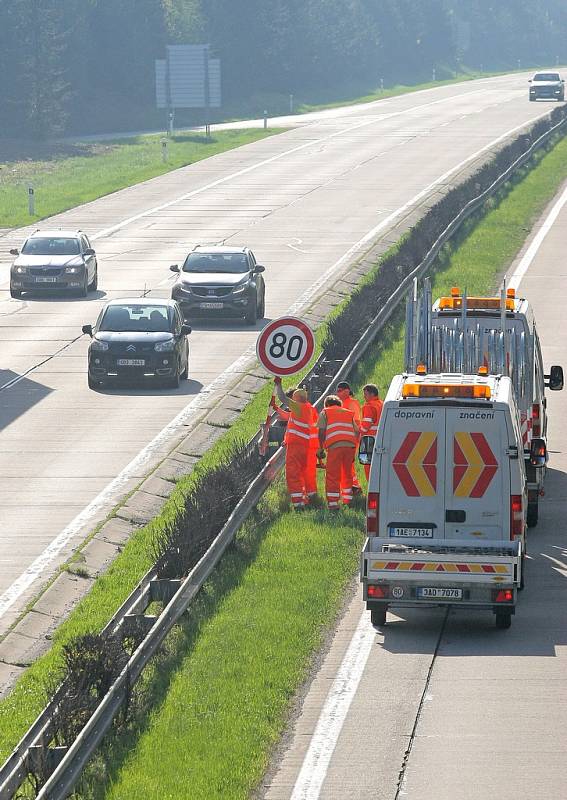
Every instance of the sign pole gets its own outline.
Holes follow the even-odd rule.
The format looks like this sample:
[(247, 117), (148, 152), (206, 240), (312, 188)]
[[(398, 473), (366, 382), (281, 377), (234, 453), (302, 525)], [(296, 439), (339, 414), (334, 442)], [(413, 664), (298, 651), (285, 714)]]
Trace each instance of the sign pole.
[(34, 187), (30, 184), (28, 187), (28, 208), (29, 216), (35, 216), (35, 198)]

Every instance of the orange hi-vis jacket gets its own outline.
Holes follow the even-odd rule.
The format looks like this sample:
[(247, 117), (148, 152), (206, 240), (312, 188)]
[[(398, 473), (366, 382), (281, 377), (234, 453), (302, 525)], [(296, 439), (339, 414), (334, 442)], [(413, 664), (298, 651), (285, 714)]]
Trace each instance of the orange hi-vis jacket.
[(325, 407), (325, 414), (327, 421), (325, 432), (325, 436), (324, 447), (327, 449), (335, 444), (342, 443), (348, 443), (355, 447), (358, 445), (358, 437), (353, 426), (354, 418), (355, 420), (354, 412), (346, 408), (337, 406)]
[(313, 447), (313, 431), (317, 418), (317, 410), (309, 403), (296, 404), (297, 411), (292, 409), (289, 414), (288, 422), (284, 441), (286, 445), (303, 445), (307, 447)]
[(382, 411), (383, 401), (376, 397), (364, 403), (362, 410), (362, 420), (361, 435), (368, 435), (376, 437), (378, 426)]
[(359, 401), (353, 396), (349, 396), (349, 397), (342, 401), (343, 407), (353, 412), (355, 421), (360, 427), (361, 421), (361, 406)]

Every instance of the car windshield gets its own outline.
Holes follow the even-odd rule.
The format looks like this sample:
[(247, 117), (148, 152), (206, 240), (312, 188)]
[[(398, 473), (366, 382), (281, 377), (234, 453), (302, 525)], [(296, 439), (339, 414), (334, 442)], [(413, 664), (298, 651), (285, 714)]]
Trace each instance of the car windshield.
[(162, 305), (142, 304), (122, 304), (108, 306), (103, 315), (99, 327), (99, 331), (116, 332), (171, 332), (171, 321), (173, 317), (171, 310), (166, 306)]
[(245, 253), (210, 253), (194, 252), (189, 254), (182, 268), (183, 272), (210, 273), (230, 273), (235, 274), (248, 272), (250, 268), (247, 257)]
[(76, 255), (80, 252), (78, 239), (65, 237), (34, 237), (27, 240), (22, 249), (22, 254), (43, 256)]
[(560, 79), (559, 74), (555, 73), (539, 73), (534, 76), (533, 80), (539, 82), (558, 82)]

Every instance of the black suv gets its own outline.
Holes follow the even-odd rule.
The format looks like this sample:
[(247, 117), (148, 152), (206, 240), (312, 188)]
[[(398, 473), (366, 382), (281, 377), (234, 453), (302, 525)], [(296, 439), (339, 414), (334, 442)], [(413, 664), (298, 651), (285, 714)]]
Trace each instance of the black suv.
[(212, 247), (198, 246), (187, 257), (180, 270), (178, 264), (170, 267), (171, 271), (178, 273), (178, 277), (172, 288), (171, 297), (180, 304), (185, 317), (198, 317), (214, 315), (225, 317), (243, 317), (248, 325), (253, 325), (265, 315), (265, 282), (261, 273), (265, 271), (265, 267), (258, 264), (251, 250), (245, 247), (216, 246)]
[(565, 83), (557, 72), (543, 72), (541, 73), (536, 73), (530, 81), (529, 100), (534, 102), (538, 99), (554, 99), (561, 102), (565, 100)]
[(13, 298), (20, 298), (23, 292), (35, 292), (47, 289), (71, 290), (82, 297), (86, 297), (89, 290), (96, 291), (98, 283), (98, 271), (96, 255), (87, 236), (82, 231), (50, 230), (37, 230), (26, 239), (21, 250), (13, 249), (9, 252), (16, 257), (11, 267), (10, 276), (10, 293)]
[(188, 378), (189, 348), (187, 338), (192, 329), (185, 324), (178, 304), (171, 300), (154, 298), (134, 298), (109, 301), (101, 311), (95, 326), (83, 325), (82, 332), (92, 337), (88, 354), (88, 386), (94, 389), (114, 380), (143, 382), (158, 380), (171, 387), (178, 387), (181, 379)]

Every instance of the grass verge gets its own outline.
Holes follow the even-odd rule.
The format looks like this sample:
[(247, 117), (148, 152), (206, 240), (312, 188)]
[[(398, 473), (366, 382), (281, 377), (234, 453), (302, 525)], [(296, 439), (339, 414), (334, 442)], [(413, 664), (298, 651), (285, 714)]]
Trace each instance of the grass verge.
[[(142, 699), (129, 728), (108, 747), (103, 757), (92, 767), (97, 779), (87, 777), (82, 796), (120, 800), (131, 797), (203, 799), (248, 798), (266, 770), (272, 748), (284, 729), (291, 697), (308, 674), (312, 658), (343, 603), (345, 589), (355, 572), (363, 526), (363, 510), (347, 509), (332, 517), (326, 511), (314, 510), (299, 516), (286, 511), (281, 483), (268, 492), (255, 518), (249, 522), (191, 614), (169, 637), (162, 665), (155, 665), (143, 685)], [(445, 293), (457, 283), (473, 294), (491, 291), (525, 239), (526, 232), (567, 176), (567, 140), (563, 140), (500, 203), (491, 201), (485, 218), (471, 222), (456, 247), (447, 246), (439, 259), (433, 279), (434, 295)], [(359, 367), (354, 379), (357, 388), (370, 379), (384, 387), (401, 367), (403, 352), (403, 314), (399, 313), (378, 345)]]
[[(0, 229), (27, 225), (44, 218), (198, 161), (281, 132), (277, 130), (250, 129), (221, 131), (215, 132), (209, 140), (203, 135), (195, 133), (180, 134), (167, 140), (168, 161), (163, 163), (161, 135), (148, 135), (102, 143), (59, 145), (53, 150), (46, 149), (46, 157), (39, 160), (15, 160), (0, 165)], [(36, 216), (29, 216), (27, 194), (30, 183), (35, 187)]]
[[(218, 657), (235, 665), (241, 657), (239, 642), (247, 631), (256, 639), (258, 630), (270, 637), (259, 649), (257, 662), (248, 662), (248, 670), (260, 684), (249, 695), (254, 717), (250, 720), (242, 696), (233, 718), (240, 725), (256, 727), (254, 748), (237, 746), (233, 756), (221, 758), (228, 774), (209, 787), (207, 797), (221, 796), (223, 786), (238, 783), (238, 791), (223, 796), (243, 797), (261, 776), (272, 745), (282, 730), (288, 701), (308, 669), (309, 661), (340, 604), (344, 587), (356, 564), (360, 532), (353, 534), (353, 517), (359, 529), (362, 523), (354, 511), (341, 513), (340, 528), (324, 539), (325, 514), (296, 518), (282, 513), (275, 494), (270, 493), (266, 501), (270, 519), (274, 513), (278, 518), (274, 525), (256, 519), (252, 531), (245, 531), (234, 549), (247, 554), (239, 569), (222, 568), (191, 615), (192, 622), (177, 629), (168, 640), (170, 670), (157, 670), (163, 690), (190, 675), (195, 676), (191, 661), (199, 645), (201, 628), (215, 636)], [(151, 565), (149, 555), (151, 538), (181, 503), (194, 478), (190, 476), (178, 484), (162, 515), (135, 534), (108, 572), (97, 583), (65, 623), (55, 632), (52, 650), (27, 670), (9, 697), (0, 703), (0, 761), (5, 758), (43, 707), (46, 687), (57, 673), (62, 645), (75, 635), (99, 631)], [(486, 291), (521, 246), (526, 231), (567, 176), (567, 140), (562, 141), (542, 159), (540, 165), (477, 225), (454, 252), (446, 247), (434, 287), (437, 293), (459, 282), (471, 292)], [(360, 381), (375, 380), (384, 388), (402, 363), (402, 321), (396, 320), (385, 334), (381, 347), (371, 352), (359, 370)], [(318, 565), (325, 605), (321, 612), (310, 598), (317, 587), (312, 584), (298, 596), (285, 590), (289, 580), (311, 568), (300, 543), (314, 526), (328, 546), (316, 551), (321, 559), (343, 558), (344, 564)], [(159, 723), (169, 698), (153, 704), (153, 712), (131, 735), (138, 745), (126, 762), (117, 755), (112, 768), (114, 797), (137, 796), (124, 790), (145, 738)], [(233, 438), (251, 435), (264, 415), (270, 388), (266, 388), (250, 403), (235, 426), (199, 463), (199, 471), (218, 461)], [(186, 729), (196, 730), (204, 719), (215, 719), (221, 702), (219, 698), (211, 707), (191, 706), (181, 714)], [(275, 573), (282, 617), (273, 617), (269, 628), (260, 627), (265, 594), (272, 590)], [(297, 633), (292, 647), (281, 627), (300, 612), (307, 621), (297, 620), (298, 629), (314, 632), (304, 648)], [(208, 760), (201, 761), (201, 754), (188, 750), (187, 761), (194, 773), (212, 768)], [(215, 698), (224, 697), (225, 673), (213, 664)], [(225, 623), (238, 633), (228, 648), (222, 637)], [(292, 660), (285, 682), (277, 674), (282, 661)], [(338, 547), (334, 537), (347, 537), (348, 548)], [(213, 612), (218, 610), (228, 617), (213, 624)], [(267, 553), (274, 557), (262, 560), (262, 570), (255, 558)], [(279, 699), (268, 702), (261, 687), (270, 693)], [(185, 745), (182, 740), (172, 748), (179, 753)], [(164, 741), (173, 742), (165, 724)], [(219, 743), (227, 732), (218, 728)], [(156, 748), (162, 740), (153, 738)]]

